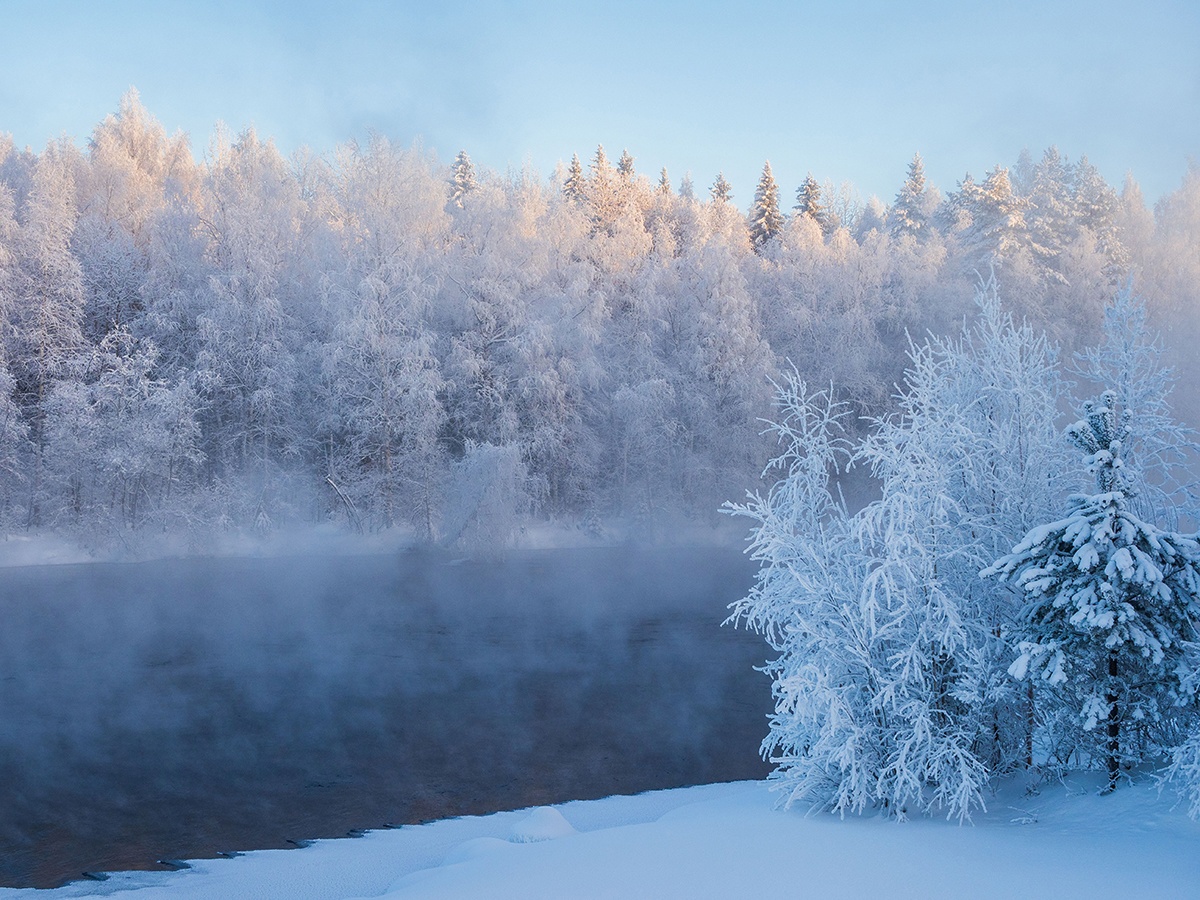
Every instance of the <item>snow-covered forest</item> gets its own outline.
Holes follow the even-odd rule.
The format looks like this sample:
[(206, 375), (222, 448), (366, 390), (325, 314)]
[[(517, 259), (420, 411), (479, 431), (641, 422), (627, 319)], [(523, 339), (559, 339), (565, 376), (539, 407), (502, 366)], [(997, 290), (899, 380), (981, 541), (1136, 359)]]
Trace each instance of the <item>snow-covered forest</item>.
[(528, 171), (493, 174), (461, 153), (452, 164), (378, 138), (323, 158), (303, 152), (286, 160), (265, 136), (217, 134), (200, 162), (183, 135), (169, 136), (131, 92), (80, 148), (65, 138), (37, 153), (0, 143), (0, 528), (58, 530), (97, 542), (132, 529), (271, 528), (286, 522), (339, 522), (363, 531), (396, 527), (444, 543), (503, 542), (520, 521), (651, 520), (668, 513), (705, 514), (753, 484), (777, 447), (758, 420), (771, 415), (772, 379), (791, 365), (809, 385), (831, 385), (856, 418), (894, 410), (912, 336), (955, 333), (976, 316), (975, 285), (994, 270), (1004, 308), (1071, 352), (1100, 338), (1104, 306), (1130, 278), (1173, 348), (1200, 338), (1200, 168), (1149, 209), (1132, 177), (1115, 188), (1086, 159), (1068, 160), (1050, 148), (939, 190), (925, 180), (920, 157), (897, 161), (897, 194), (887, 204), (811, 176), (796, 187), (777, 184), (767, 163), (757, 186), (643, 171), (629, 153), (586, 152), (549, 177)]

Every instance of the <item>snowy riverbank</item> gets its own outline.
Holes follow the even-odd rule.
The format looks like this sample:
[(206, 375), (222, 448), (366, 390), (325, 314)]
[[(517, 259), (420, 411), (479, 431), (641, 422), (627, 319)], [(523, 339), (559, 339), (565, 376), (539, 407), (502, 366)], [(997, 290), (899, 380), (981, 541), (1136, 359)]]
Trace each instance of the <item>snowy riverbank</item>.
[(135, 900), (198, 898), (345, 900), (349, 898), (730, 898), (764, 896), (845, 897), (1102, 898), (1195, 896), (1200, 879), (1200, 828), (1148, 779), (1105, 797), (1097, 796), (1098, 776), (1081, 776), (1028, 795), (1014, 782), (1001, 791), (971, 826), (926, 819), (901, 824), (876, 818), (842, 820), (773, 809), (774, 797), (761, 782), (708, 785), (371, 832), (360, 838), (319, 841), (304, 849), (257, 851), (231, 859), (193, 861), (190, 869), (176, 872), (115, 874), (103, 882), (78, 882), (54, 891), (0, 890), (2, 899), (129, 895)]

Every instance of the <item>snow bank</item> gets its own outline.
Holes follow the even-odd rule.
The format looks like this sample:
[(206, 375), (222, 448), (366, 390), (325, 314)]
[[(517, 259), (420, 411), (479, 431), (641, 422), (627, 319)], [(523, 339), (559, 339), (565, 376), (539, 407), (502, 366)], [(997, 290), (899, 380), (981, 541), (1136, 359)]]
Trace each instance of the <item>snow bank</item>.
[(252, 852), (234, 859), (194, 861), (188, 870), (169, 873), (120, 873), (102, 882), (79, 882), (54, 891), (2, 890), (2, 899), (130, 895), (133, 900), (208, 898), (343, 900), (350, 898), (637, 898), (728, 898), (762, 896), (857, 898), (876, 896), (1005, 898), (1021, 895), (1067, 898), (1194, 897), (1200, 878), (1200, 828), (1149, 784), (1126, 785), (1109, 797), (1096, 796), (1104, 776), (1096, 774), (1045, 788), (1036, 796), (1025, 796), (1019, 784), (1009, 784), (971, 827), (928, 819), (901, 824), (877, 818), (843, 820), (774, 809), (774, 797), (760, 781), (720, 784), (438, 822), (367, 834), (363, 838), (321, 841), (301, 850)]

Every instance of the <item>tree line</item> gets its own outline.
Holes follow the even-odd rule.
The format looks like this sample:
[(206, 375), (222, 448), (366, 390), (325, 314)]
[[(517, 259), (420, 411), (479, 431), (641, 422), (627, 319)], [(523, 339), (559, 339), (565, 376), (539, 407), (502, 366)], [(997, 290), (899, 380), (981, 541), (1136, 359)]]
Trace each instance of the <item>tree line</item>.
[(911, 335), (951, 333), (975, 313), (970, 296), (981, 274), (997, 273), (1008, 308), (1071, 349), (1098, 335), (1104, 302), (1133, 274), (1156, 319), (1189, 334), (1200, 276), (1200, 174), (1194, 169), (1150, 212), (1131, 178), (1118, 192), (1084, 158), (1070, 163), (1053, 150), (963, 181), (944, 196), (927, 182), (917, 156), (890, 205), (807, 177), (788, 211), (767, 164), (747, 215), (722, 175), (700, 196), (689, 178), (645, 177), (627, 151), (613, 165), (600, 147), (585, 167), (577, 156), (547, 179), (533, 172), (479, 173), (465, 151), (450, 165), (377, 137), (322, 158), (303, 151), (288, 159), (254, 133), (216, 134), (204, 159), (194, 160), (184, 135), (169, 136), (132, 93), (94, 131), (84, 150), (60, 140), (36, 154), (0, 137), (0, 524), (5, 529), (59, 529), (98, 540), (134, 529), (270, 528), (286, 521), (338, 521), (362, 530), (398, 528), (442, 542), (504, 541), (522, 521), (658, 520), (666, 514), (703, 515), (752, 484), (772, 451), (758, 421), (770, 413), (771, 378), (790, 362), (812, 384), (834, 383), (857, 415), (879, 415), (892, 408)]

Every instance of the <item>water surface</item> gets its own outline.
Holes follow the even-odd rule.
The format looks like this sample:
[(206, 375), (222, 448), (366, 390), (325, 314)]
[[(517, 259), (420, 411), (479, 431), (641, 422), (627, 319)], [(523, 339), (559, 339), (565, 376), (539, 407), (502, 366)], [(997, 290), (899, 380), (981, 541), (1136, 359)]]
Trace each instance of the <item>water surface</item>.
[(165, 561), (0, 570), (0, 885), (52, 887), (91, 871), (157, 867), (155, 859), (213, 856), (220, 851), (289, 846), (288, 839), (340, 836), (348, 831), (619, 793), (763, 776), (767, 768), (756, 756), (770, 702), (768, 679), (751, 669), (766, 656), (760, 638), (717, 626), (754, 573), (738, 549), (578, 550), (515, 553), (499, 561), (463, 561), (436, 554)]

